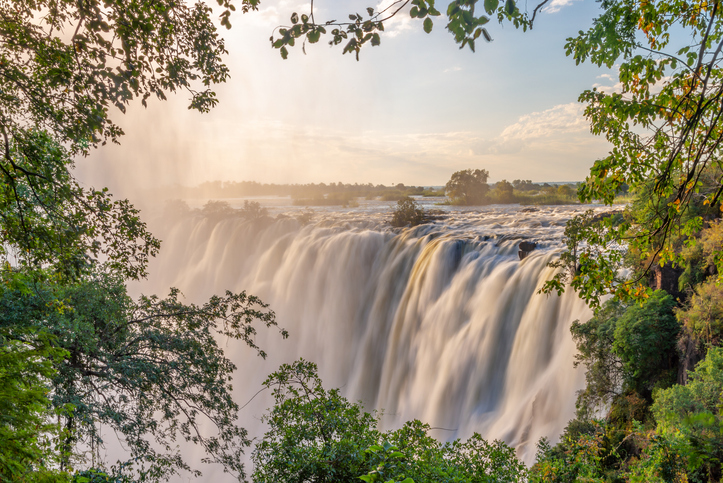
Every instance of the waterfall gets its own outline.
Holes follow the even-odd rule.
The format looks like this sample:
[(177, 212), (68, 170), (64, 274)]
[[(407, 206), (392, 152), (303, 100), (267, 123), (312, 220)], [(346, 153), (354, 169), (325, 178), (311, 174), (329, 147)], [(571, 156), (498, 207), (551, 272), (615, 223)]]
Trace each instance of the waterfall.
[[(180, 219), (165, 218), (154, 230), (165, 241), (161, 254), (150, 267), (151, 278), (137, 290), (162, 294), (171, 286), (180, 288), (188, 300), (196, 302), (227, 289), (259, 295), (276, 312), (279, 325), (289, 330), (290, 338), (283, 341), (276, 331), (260, 330), (257, 342), (270, 356), (262, 361), (253, 351), (228, 341), (224, 348), (239, 368), (234, 384), (236, 400), (243, 406), (239, 419), (253, 437), (264, 434), (259, 419), (272, 402), (263, 395), (252, 399), (265, 377), (283, 363), (302, 357), (317, 363), (326, 387), (340, 387), (347, 398), (361, 401), (369, 409), (384, 409), (383, 426), (389, 429), (415, 417), (437, 428), (433, 434), (441, 439), (466, 438), (475, 432), (514, 445), (526, 463), (534, 460), (536, 442), (543, 436), (555, 442), (574, 413), (575, 393), (584, 385), (584, 371), (573, 368), (575, 346), (568, 331), (572, 320), (590, 318), (590, 310), (572, 293), (548, 296), (536, 293), (553, 272), (547, 265), (559, 249), (564, 222), (576, 211), (572, 208), (544, 208), (534, 214), (515, 208), (493, 207), (481, 212), (450, 211), (432, 224), (392, 231), (380, 217), (358, 210), (353, 213), (322, 213), (313, 224), (303, 226), (291, 217), (251, 221), (235, 219), (211, 220), (196, 215)], [(540, 248), (520, 262), (516, 249), (521, 239), (537, 239)]]

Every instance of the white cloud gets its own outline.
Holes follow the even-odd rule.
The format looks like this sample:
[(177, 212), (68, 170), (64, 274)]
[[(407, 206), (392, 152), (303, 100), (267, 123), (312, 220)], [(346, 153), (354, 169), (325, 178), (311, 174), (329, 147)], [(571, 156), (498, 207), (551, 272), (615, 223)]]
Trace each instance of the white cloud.
[(561, 10), (561, 9), (570, 5), (576, 0), (553, 0), (550, 4), (543, 9), (547, 13), (555, 13)]
[[(258, 11), (247, 14), (244, 17), (249, 23), (268, 28), (274, 28), (280, 25), (290, 23), (290, 13), (297, 12), (300, 16), (303, 12), (309, 14), (311, 6), (309, 2), (302, 2), (286, 0), (281, 0), (275, 3), (264, 4)], [(315, 6), (315, 15), (320, 10)]]
[[(409, 12), (411, 5), (407, 5), (395, 15), (384, 23), (385, 29), (385, 36), (390, 37), (395, 37), (405, 32), (413, 30), (413, 19), (410, 17)], [(385, 9), (389, 9), (385, 12), (384, 16), (394, 13), (399, 6), (395, 5), (400, 3), (395, 0), (382, 0), (376, 7), (375, 11), (379, 12)]]
[(534, 112), (520, 117), (517, 122), (505, 128), (500, 135), (500, 139), (505, 142), (516, 140), (526, 141), (535, 138), (548, 137), (588, 131), (589, 125), (583, 115), (583, 106), (578, 103), (570, 103), (555, 106), (542, 112)]

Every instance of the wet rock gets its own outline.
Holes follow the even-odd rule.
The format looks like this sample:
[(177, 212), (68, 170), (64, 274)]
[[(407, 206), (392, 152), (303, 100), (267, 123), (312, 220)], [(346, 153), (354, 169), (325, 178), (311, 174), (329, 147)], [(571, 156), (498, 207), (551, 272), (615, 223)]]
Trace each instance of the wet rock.
[(521, 261), (528, 256), (532, 251), (536, 249), (537, 243), (535, 242), (524, 241), (519, 244), (518, 254)]

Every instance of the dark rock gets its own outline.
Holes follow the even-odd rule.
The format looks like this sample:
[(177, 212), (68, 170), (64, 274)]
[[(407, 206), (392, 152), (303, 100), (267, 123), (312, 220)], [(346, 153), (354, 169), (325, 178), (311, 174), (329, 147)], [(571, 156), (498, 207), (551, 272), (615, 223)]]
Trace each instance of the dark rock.
[(536, 242), (523, 241), (519, 245), (518, 254), (521, 261), (525, 258), (536, 248), (537, 244)]
[(673, 267), (670, 262), (662, 266), (655, 266), (650, 272), (650, 287), (654, 290), (664, 290), (675, 299), (683, 300), (685, 298), (685, 294), (679, 290), (679, 285), (678, 280), (683, 271), (682, 269)]
[(535, 242), (524, 241), (519, 244), (519, 250), (528, 252), (533, 251), (536, 247), (537, 243)]
[(688, 373), (693, 370), (698, 362), (702, 360), (705, 354), (704, 348), (702, 348), (700, 343), (694, 339), (684, 328), (678, 340), (678, 352), (680, 359), (678, 367), (678, 375), (677, 380), (678, 384), (685, 385), (688, 381)]

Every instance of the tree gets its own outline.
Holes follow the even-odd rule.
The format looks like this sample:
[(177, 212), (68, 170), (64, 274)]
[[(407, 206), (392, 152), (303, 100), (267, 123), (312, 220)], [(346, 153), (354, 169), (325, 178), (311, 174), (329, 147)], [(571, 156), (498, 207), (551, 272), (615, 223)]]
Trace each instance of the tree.
[(557, 194), (562, 197), (565, 198), (572, 198), (575, 193), (574, 189), (569, 185), (565, 184), (558, 186), (557, 190)]
[(261, 206), (259, 202), (245, 200), (243, 208), (240, 211), (241, 216), (248, 220), (256, 220), (264, 218), (268, 216), (268, 209)]
[[(625, 184), (637, 195), (638, 204), (626, 214), (624, 222), (613, 225), (603, 220), (577, 233), (568, 233), (570, 245), (580, 245), (577, 256), (569, 258), (567, 274), (557, 278), (570, 283), (590, 301), (610, 292), (621, 297), (649, 296), (644, 279), (655, 264), (680, 263), (682, 243), (694, 244), (705, 219), (718, 215), (723, 186), (721, 164), (721, 115), (723, 105), (722, 58), (723, 26), (720, 3), (691, 4), (678, 0), (666, 0), (658, 2), (610, 0), (603, 2), (603, 11), (591, 28), (568, 40), (566, 50), (578, 63), (588, 61), (600, 66), (619, 66), (620, 92), (585, 91), (579, 99), (587, 104), (586, 111), (593, 133), (605, 136), (614, 146), (608, 156), (596, 162), (578, 193), (582, 203), (598, 199), (610, 205)], [(632, 280), (621, 276), (620, 268), (631, 262), (615, 247), (625, 243), (638, 268)], [(672, 42), (672, 38), (688, 38), (689, 42), (681, 44)], [(721, 261), (718, 257), (718, 273), (723, 274)], [(563, 287), (553, 282), (547, 290)], [(602, 257), (585, 256), (593, 251)], [(605, 236), (595, 235), (602, 230)]]
[(415, 226), (425, 222), (426, 217), (423, 209), (420, 208), (413, 198), (406, 196), (397, 201), (397, 205), (394, 210), (392, 219), (390, 223), (395, 227)]
[[(211, 86), (228, 78), (228, 70), (220, 60), (226, 49), (211, 19), (212, 9), (201, 1), (193, 6), (171, 0), (138, 3), (92, 0), (80, 3), (41, 0), (32, 2), (6, 2), (0, 5), (0, 137), (0, 168), (3, 247), (16, 246), (22, 258), (41, 265), (48, 258), (65, 258), (77, 266), (87, 254), (95, 255), (121, 242), (118, 233), (128, 230), (124, 246), (134, 253), (115, 253), (117, 260), (127, 255), (140, 257), (139, 266), (158, 249), (158, 242), (145, 232), (137, 213), (127, 201), (113, 202), (107, 192), (81, 189), (73, 179), (71, 156), (88, 153), (91, 148), (108, 141), (117, 142), (123, 131), (110, 118), (114, 109), (124, 112), (128, 103), (139, 97), (144, 106), (151, 95), (164, 100), (166, 93), (184, 89), (191, 94), (190, 108), (205, 112), (217, 102)], [(220, 0), (222, 24), (229, 26), (229, 16), (234, 7), (229, 0)], [(258, 0), (241, 0), (243, 12), (257, 7)], [(143, 276), (143, 269), (129, 276)], [(92, 244), (99, 237), (102, 244)]]
[(685, 461), (691, 481), (719, 481), (721, 477), (721, 461), (723, 461), (723, 446), (721, 410), (721, 396), (723, 392), (723, 349), (717, 347), (709, 350), (706, 359), (700, 362), (696, 369), (689, 374), (689, 381), (687, 385), (677, 385), (658, 393), (652, 409), (658, 424), (658, 434), (663, 438), (678, 443), (678, 453)]
[(49, 422), (54, 414), (47, 396), (47, 382), (55, 373), (53, 362), (64, 357), (63, 351), (55, 347), (47, 335), (30, 330), (16, 330), (14, 334), (9, 334), (4, 330), (0, 330), (0, 449), (0, 480), (9, 482), (62, 481), (64, 475), (53, 471), (53, 466), (60, 460), (54, 446), (60, 434), (59, 425)]
[(620, 357), (627, 387), (649, 397), (653, 389), (669, 387), (675, 382), (677, 363), (676, 343), (681, 324), (676, 320), (673, 310), (677, 305), (672, 297), (662, 290), (658, 290), (641, 304), (634, 304), (629, 307), (616, 323), (612, 350)]
[(493, 192), (493, 196), (497, 202), (502, 203), (510, 203), (514, 202), (515, 198), (513, 191), (513, 185), (504, 179), (495, 184)]
[(445, 186), (446, 195), (451, 198), (453, 204), (469, 205), (482, 204), (489, 190), (489, 186), (487, 185), (487, 181), (489, 174), (486, 170), (476, 169), (469, 169), (455, 172)]
[(514, 449), (498, 441), (489, 443), (476, 434), (466, 441), (455, 440), (451, 443), (442, 443), (429, 435), (430, 426), (419, 421), (408, 421), (402, 428), (384, 433), (378, 430), (378, 414), (365, 412), (360, 403), (351, 403), (339, 394), (338, 389), (325, 390), (313, 363), (301, 360), (289, 365), (283, 365), (265, 381), (264, 386), (273, 391), (275, 404), (263, 418), (270, 428), (254, 450), (254, 481), (263, 482), (293, 481), (298, 483), (353, 482), (361, 480), (369, 482), (434, 483), (454, 482), (475, 483), (524, 481), (527, 475), (526, 466), (516, 458)]
[[(50, 376), (52, 404), (59, 410), (69, 406), (74, 409), (60, 414), (63, 425), (61, 468), (69, 469), (82, 452), (99, 448), (103, 442), (100, 425), (113, 429), (138, 465), (142, 465), (147, 478), (162, 480), (181, 469), (191, 469), (174, 450), (174, 440), (179, 436), (203, 447), (208, 453), (208, 462), (222, 463), (226, 469), (244, 477), (239, 455), (249, 443), (244, 430), (235, 424), (238, 407), (231, 397), (230, 377), (236, 368), (225, 356), (217, 341), (218, 336), (239, 339), (266, 356), (253, 342), (256, 320), (267, 326), (275, 325), (274, 313), (255, 297), (227, 292), (224, 297), (213, 297), (203, 306), (181, 304), (178, 290), (172, 290), (168, 298), (142, 297), (136, 301), (129, 299), (123, 281), (103, 273), (74, 283), (60, 286), (51, 283), (32, 291), (0, 290), (0, 326), (52, 335), (54, 346), (67, 355), (54, 365), (54, 373)], [(216, 436), (200, 430), (203, 419), (209, 419), (218, 430)]]
[[(247, 443), (245, 431), (236, 425), (236, 405), (230, 397), (230, 376), (234, 367), (219, 348), (213, 335), (239, 338), (253, 347), (254, 321), (273, 326), (275, 317), (259, 300), (244, 293), (214, 297), (202, 306), (182, 304), (175, 289), (166, 300), (148, 296), (132, 302), (125, 293), (125, 280), (144, 278), (149, 258), (156, 254), (160, 246), (128, 200), (115, 201), (106, 190), (83, 189), (72, 176), (73, 156), (88, 154), (94, 146), (118, 141), (123, 131), (111, 120), (116, 109), (122, 113), (130, 102), (139, 97), (143, 106), (153, 96), (163, 100), (168, 92), (184, 89), (190, 93), (190, 108), (206, 113), (216, 102), (212, 84), (225, 81), (229, 73), (221, 58), (227, 52), (212, 19), (213, 8), (203, 2), (99, 0), (69, 2), (41, 1), (7, 1), (0, 5), (0, 245), (0, 302), (4, 306), (0, 320), (0, 357), (2, 365), (0, 407), (10, 408), (20, 400), (28, 405), (0, 423), (1, 438), (21, 443), (25, 454), (3, 444), (3, 468), (24, 481), (40, 476), (45, 464), (58, 460), (62, 469), (70, 469), (78, 453), (102, 443), (97, 427), (102, 423), (116, 429), (139, 463), (143, 479), (158, 482), (187, 465), (171, 446), (176, 437), (183, 437), (203, 446), (209, 458), (242, 475), (239, 454)], [(59, 446), (48, 449), (44, 442), (53, 435), (53, 427), (43, 425), (49, 396), (63, 423)], [(219, 0), (221, 23), (228, 28), (230, 12), (235, 9), (230, 0)], [(216, 435), (197, 432), (202, 417), (208, 417), (219, 431)], [(243, 12), (256, 8), (259, 0), (240, 0)]]
[(253, 480), (262, 483), (275, 483), (279, 481), (316, 482), (356, 482), (360, 475), (368, 472), (371, 460), (365, 450), (379, 441), (381, 434), (377, 428), (378, 421), (376, 415), (364, 411), (360, 405), (351, 403), (341, 396), (338, 389), (325, 390), (318, 375), (315, 364), (301, 360), (289, 365), (283, 365), (264, 382), (265, 387), (272, 390), (275, 402), (274, 406), (262, 420), (269, 425), (269, 429), (256, 447), (253, 454), (254, 469)]

